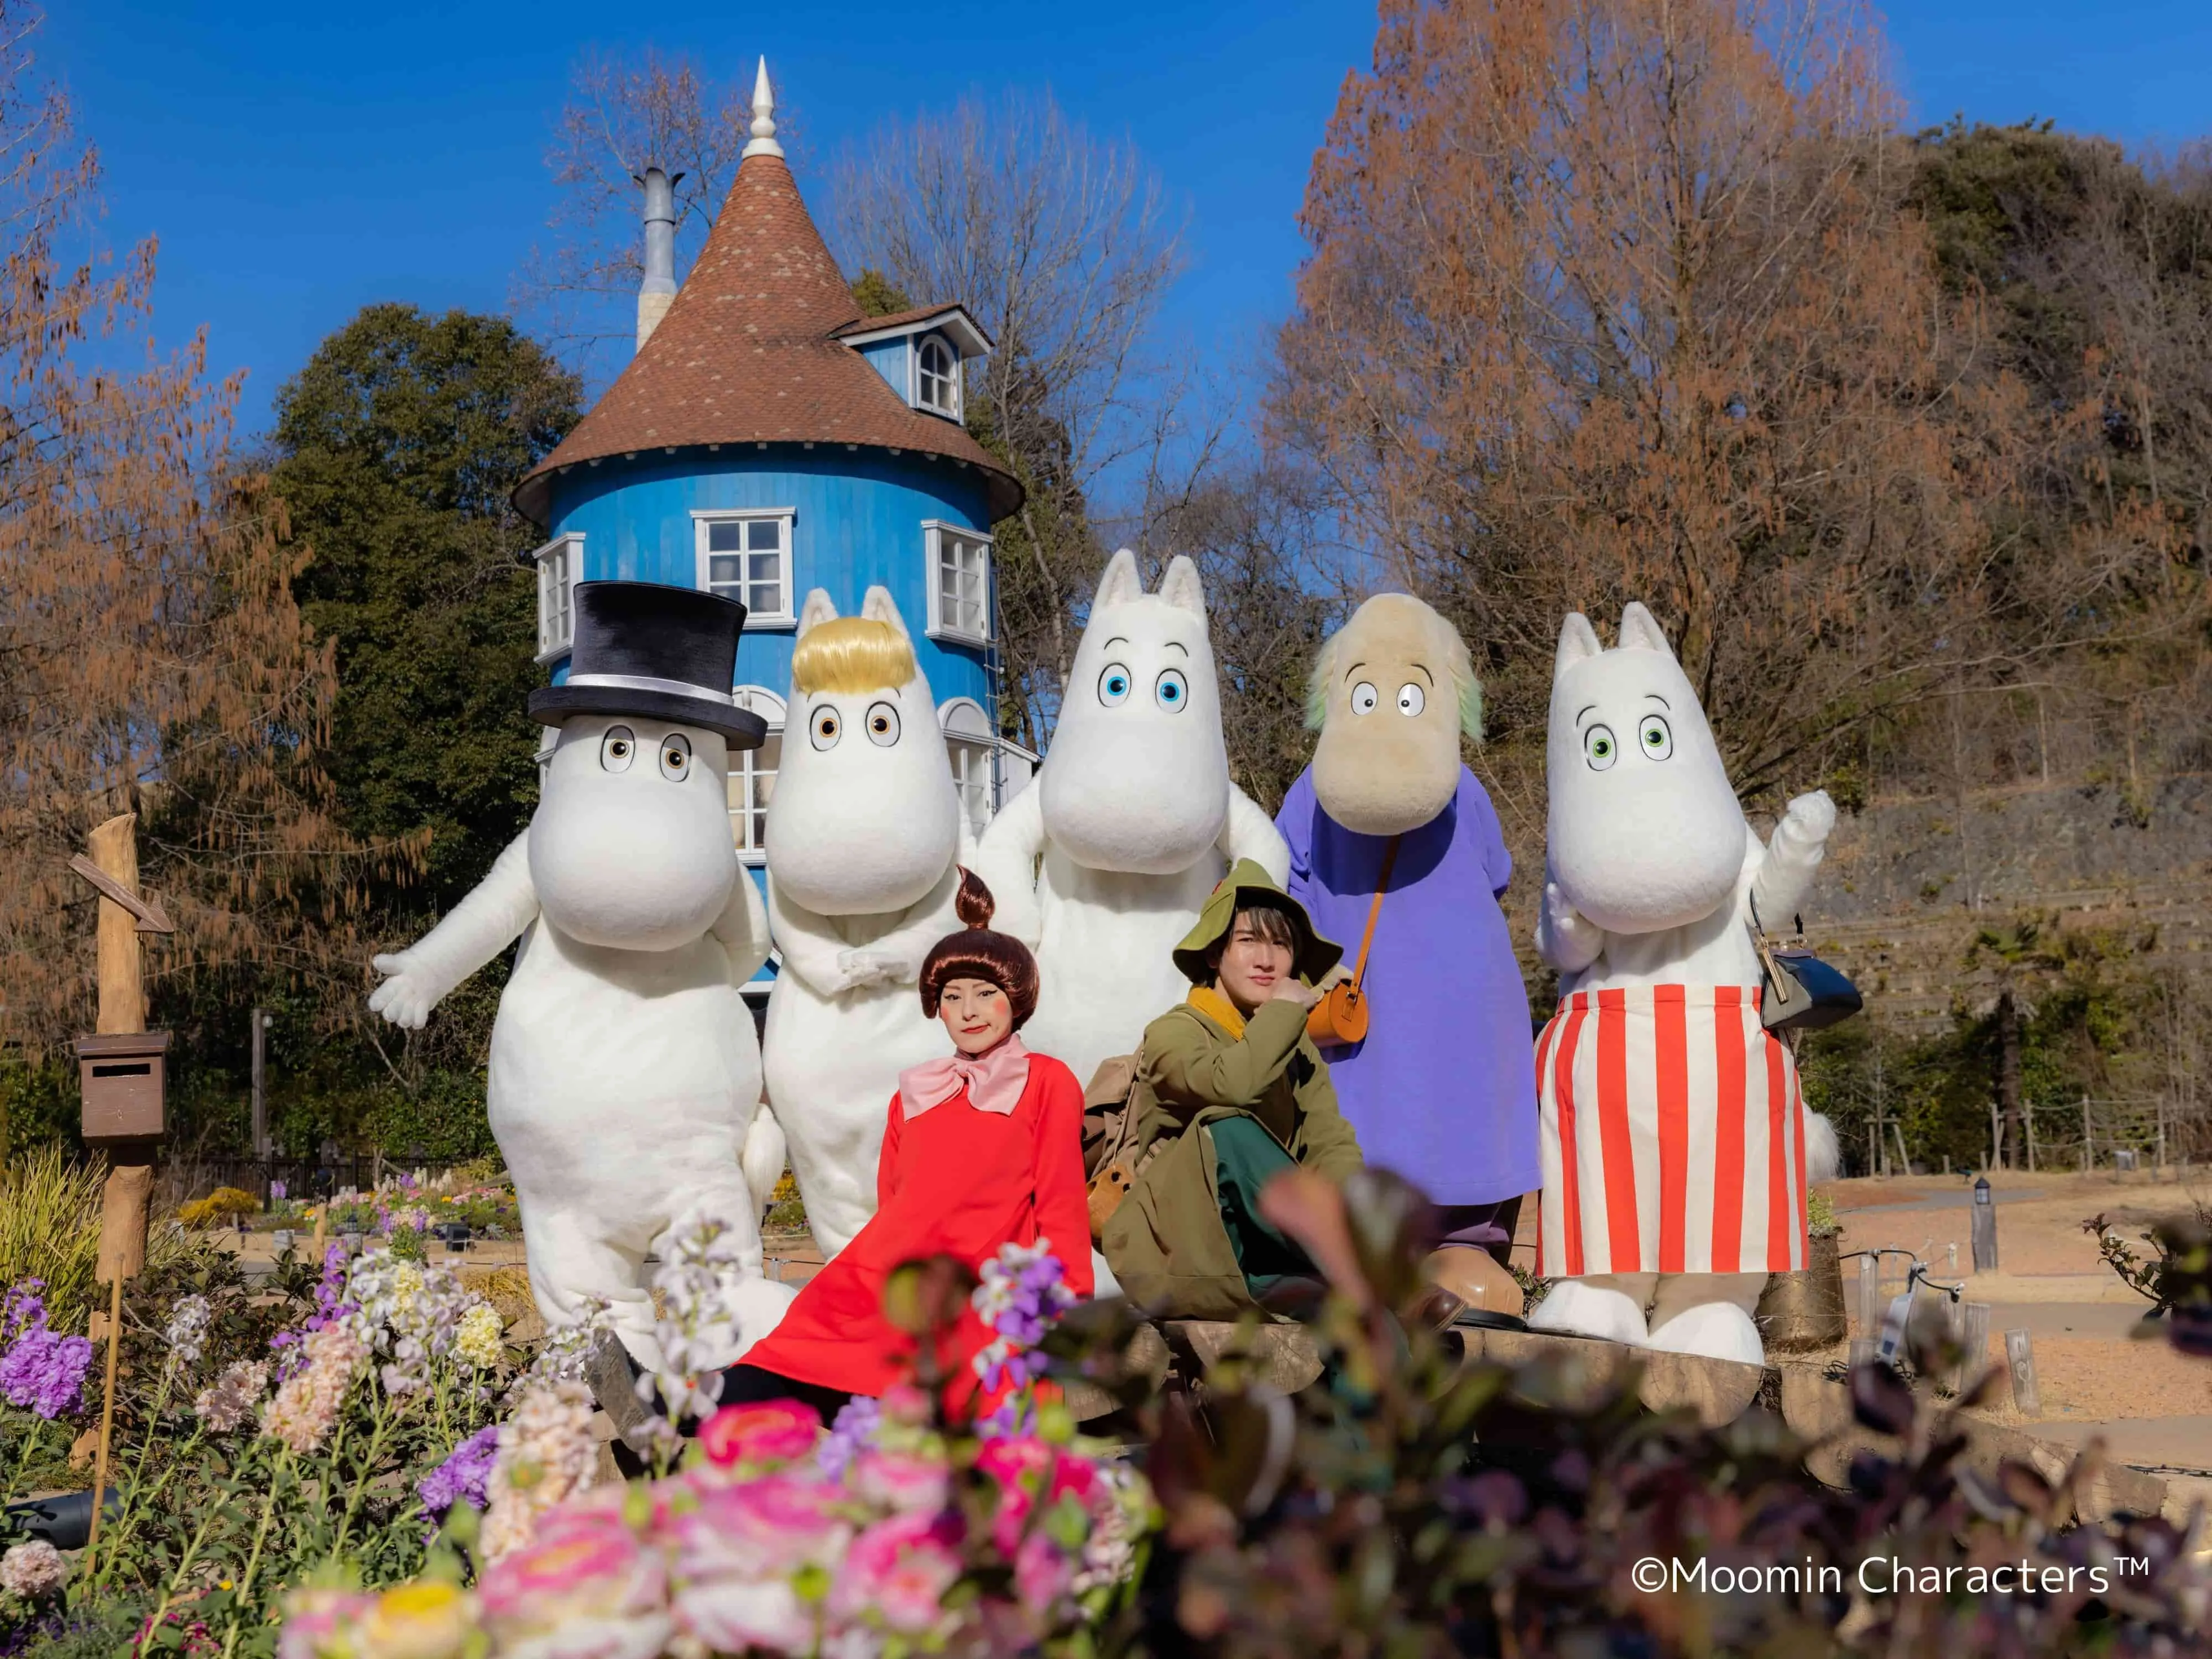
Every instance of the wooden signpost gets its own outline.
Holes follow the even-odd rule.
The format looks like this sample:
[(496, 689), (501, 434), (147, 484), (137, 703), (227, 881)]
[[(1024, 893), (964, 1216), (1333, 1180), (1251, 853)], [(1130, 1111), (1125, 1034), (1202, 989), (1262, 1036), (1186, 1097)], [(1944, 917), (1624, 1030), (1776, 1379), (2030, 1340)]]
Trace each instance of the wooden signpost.
[(147, 1033), (139, 934), (174, 931), (159, 902), (138, 892), (135, 814), (123, 814), (99, 825), (88, 836), (89, 854), (73, 857), (70, 866), (100, 893), (97, 943), (98, 1015), (96, 1034), (78, 1040), (85, 1140), (106, 1150), (111, 1168), (104, 1189), (95, 1280), (110, 1287), (106, 1314), (94, 1316), (94, 1336), (106, 1336), (105, 1391), (95, 1462), (94, 1495), (85, 1570), (88, 1572), (104, 1509), (117, 1380), (122, 1285), (143, 1269), (155, 1152), (165, 1128), (165, 1082), (168, 1033)]

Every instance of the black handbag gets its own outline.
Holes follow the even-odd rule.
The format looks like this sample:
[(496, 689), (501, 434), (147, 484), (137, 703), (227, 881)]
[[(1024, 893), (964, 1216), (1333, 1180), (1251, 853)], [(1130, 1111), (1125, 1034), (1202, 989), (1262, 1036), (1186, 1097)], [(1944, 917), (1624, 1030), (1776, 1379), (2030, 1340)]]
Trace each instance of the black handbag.
[[(1762, 1024), (1769, 1030), (1815, 1031), (1832, 1026), (1863, 1011), (1863, 997), (1848, 976), (1802, 946), (1776, 946), (1765, 931), (1753, 899), (1751, 905), (1753, 936), (1765, 981), (1761, 1002)], [(1800, 936), (1802, 933), (1802, 918), (1796, 920)]]

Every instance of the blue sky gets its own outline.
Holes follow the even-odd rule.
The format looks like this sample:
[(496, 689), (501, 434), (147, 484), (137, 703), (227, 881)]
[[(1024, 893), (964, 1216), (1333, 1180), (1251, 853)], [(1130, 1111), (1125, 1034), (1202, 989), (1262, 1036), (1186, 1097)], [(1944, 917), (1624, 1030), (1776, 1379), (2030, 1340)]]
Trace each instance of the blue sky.
[[(241, 424), (258, 427), (276, 386), (363, 303), (394, 298), (431, 307), (500, 308), (552, 201), (543, 154), (574, 60), (588, 46), (615, 52), (650, 42), (741, 70), (763, 51), (821, 153), (883, 118), (970, 87), (1047, 86), (1094, 131), (1130, 134), (1190, 210), (1192, 271), (1174, 299), (1169, 325), (1218, 362), (1231, 362), (1285, 310), (1301, 247), (1294, 222), (1307, 169), (1346, 69), (1367, 61), (1375, 12), (1353, 0), (889, 6), (866, 0), (732, 8), (666, 0), (649, 8), (543, 0), (535, 4), (271, 4), (258, 0), (152, 5), (74, 0), (50, 18), (41, 52), (70, 86), (106, 165), (104, 235), (117, 244), (155, 233), (162, 246), (156, 328), (167, 339), (209, 325), (213, 368), (248, 371)], [(2179, 141), (2211, 130), (2212, 0), (1901, 0), (1887, 10), (1900, 80), (1918, 119), (2056, 118), (2062, 125), (2136, 141)]]

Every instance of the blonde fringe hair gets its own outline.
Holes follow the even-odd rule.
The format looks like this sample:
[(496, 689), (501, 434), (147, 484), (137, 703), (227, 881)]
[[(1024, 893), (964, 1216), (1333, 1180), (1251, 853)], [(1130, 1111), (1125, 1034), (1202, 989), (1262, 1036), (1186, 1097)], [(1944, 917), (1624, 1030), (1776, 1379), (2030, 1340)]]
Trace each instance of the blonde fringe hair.
[(800, 694), (854, 695), (884, 688), (903, 687), (916, 673), (916, 661), (910, 641), (890, 624), (861, 616), (828, 619), (808, 630), (796, 643), (793, 662), (793, 684)]

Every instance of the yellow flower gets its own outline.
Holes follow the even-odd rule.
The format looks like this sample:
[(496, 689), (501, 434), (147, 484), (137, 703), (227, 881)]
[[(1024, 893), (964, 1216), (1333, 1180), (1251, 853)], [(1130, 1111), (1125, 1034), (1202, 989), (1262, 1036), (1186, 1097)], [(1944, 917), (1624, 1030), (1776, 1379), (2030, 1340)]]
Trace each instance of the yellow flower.
[(480, 1302), (469, 1308), (457, 1325), (453, 1352), (465, 1362), (481, 1370), (496, 1365), (502, 1357), (501, 1339), (502, 1328), (499, 1314), (489, 1304)]
[(393, 1275), (393, 1303), (396, 1309), (403, 1312), (411, 1309), (425, 1285), (424, 1276), (419, 1267), (408, 1263), (398, 1267)]
[(354, 1633), (360, 1659), (454, 1659), (465, 1647), (476, 1625), (475, 1599), (451, 1583), (422, 1580), (383, 1593), (361, 1618)]

